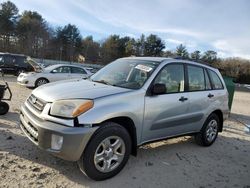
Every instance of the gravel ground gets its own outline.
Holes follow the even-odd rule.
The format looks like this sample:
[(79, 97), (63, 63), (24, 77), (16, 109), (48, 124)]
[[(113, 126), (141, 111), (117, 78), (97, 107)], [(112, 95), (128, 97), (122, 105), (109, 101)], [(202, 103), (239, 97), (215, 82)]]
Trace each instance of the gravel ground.
[(224, 132), (220, 134), (216, 142), (210, 147), (205, 148), (196, 145), (192, 137), (183, 137), (159, 142), (141, 147), (138, 151), (138, 157), (131, 156), (125, 168), (115, 177), (106, 181), (98, 182), (93, 181), (82, 175), (75, 162), (64, 161), (52, 156), (36, 147), (24, 136), (19, 127), (19, 119), (18, 114), (20, 106), (31, 92), (32, 90), (22, 87), (16, 84), (15, 77), (8, 77), (7, 79), (13, 92), (13, 100), (9, 103), (11, 107), (8, 114), (0, 117), (0, 187), (111, 187), (197, 187), (250, 187), (250, 134), (245, 132), (245, 127), (241, 122), (250, 123), (250, 92), (236, 92), (233, 106), (231, 119), (227, 120), (224, 127)]

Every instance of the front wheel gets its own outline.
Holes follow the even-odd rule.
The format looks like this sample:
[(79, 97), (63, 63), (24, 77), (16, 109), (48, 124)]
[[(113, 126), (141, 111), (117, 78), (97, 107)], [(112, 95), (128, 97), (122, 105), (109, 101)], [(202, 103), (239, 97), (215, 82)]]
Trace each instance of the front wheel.
[(213, 113), (209, 116), (204, 124), (202, 129), (201, 129), (200, 133), (199, 133), (195, 135), (195, 139), (197, 143), (198, 144), (204, 146), (208, 146), (212, 145), (214, 141), (215, 141), (217, 137), (220, 124), (220, 121), (217, 115)]
[(0, 102), (0, 115), (4, 115), (9, 111), (9, 107), (8, 103), (4, 102)]
[(79, 166), (82, 172), (90, 178), (98, 181), (107, 179), (112, 177), (119, 173), (123, 168), (128, 161), (131, 150), (131, 140), (130, 136), (125, 128), (118, 124), (112, 122), (108, 122), (101, 125), (99, 129), (94, 134), (88, 144), (78, 163)]
[(44, 78), (41, 78), (37, 79), (35, 83), (35, 87), (38, 87), (45, 84), (49, 83), (50, 82), (46, 79)]

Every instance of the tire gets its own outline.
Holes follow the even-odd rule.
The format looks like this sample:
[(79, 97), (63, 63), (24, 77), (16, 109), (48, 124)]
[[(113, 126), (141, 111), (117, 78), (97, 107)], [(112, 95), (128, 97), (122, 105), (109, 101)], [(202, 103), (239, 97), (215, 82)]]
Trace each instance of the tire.
[(19, 69), (17, 70), (15, 75), (18, 76), (22, 73), (26, 71), (23, 69)]
[(198, 134), (195, 135), (195, 140), (198, 145), (205, 146), (209, 146), (213, 144), (216, 139), (218, 135), (218, 132), (220, 124), (221, 123), (218, 116), (216, 114), (212, 113), (207, 119), (204, 124), (201, 130)]
[[(90, 178), (97, 181), (105, 180), (114, 176), (120, 172), (128, 161), (131, 150), (131, 139), (129, 134), (125, 128), (120, 125), (116, 123), (111, 122), (107, 122), (102, 124), (98, 130), (94, 133), (81, 157), (78, 162), (79, 167), (82, 172)], [(109, 142), (111, 144), (105, 144)], [(111, 147), (105, 147), (109, 145)], [(97, 160), (99, 154), (99, 160)], [(116, 155), (119, 153), (121, 155)]]
[(35, 87), (38, 87), (45, 84), (49, 83), (49, 81), (45, 78), (40, 78), (38, 79), (37, 79), (35, 83)]
[(4, 102), (0, 102), (0, 115), (6, 115), (4, 114), (8, 113), (9, 109), (9, 107), (8, 103)]

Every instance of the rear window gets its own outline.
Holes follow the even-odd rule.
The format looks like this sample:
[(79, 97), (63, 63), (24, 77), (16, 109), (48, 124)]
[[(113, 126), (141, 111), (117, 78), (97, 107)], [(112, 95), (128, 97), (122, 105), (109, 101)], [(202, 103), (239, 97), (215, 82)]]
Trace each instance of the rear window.
[(214, 71), (210, 70), (208, 70), (211, 80), (213, 89), (223, 89), (223, 85), (219, 77)]

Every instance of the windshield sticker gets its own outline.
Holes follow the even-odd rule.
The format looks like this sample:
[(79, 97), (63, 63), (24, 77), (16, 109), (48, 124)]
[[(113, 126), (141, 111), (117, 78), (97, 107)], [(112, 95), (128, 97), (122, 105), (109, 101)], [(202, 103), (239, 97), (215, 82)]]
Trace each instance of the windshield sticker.
[(140, 64), (138, 65), (134, 68), (145, 71), (145, 72), (149, 72), (153, 69), (151, 67)]

